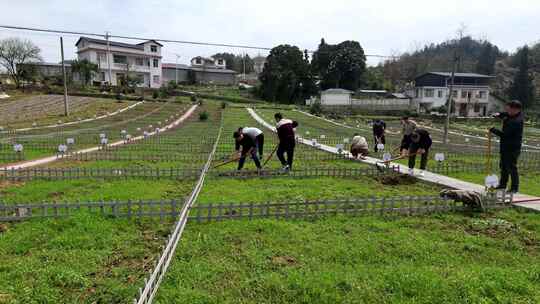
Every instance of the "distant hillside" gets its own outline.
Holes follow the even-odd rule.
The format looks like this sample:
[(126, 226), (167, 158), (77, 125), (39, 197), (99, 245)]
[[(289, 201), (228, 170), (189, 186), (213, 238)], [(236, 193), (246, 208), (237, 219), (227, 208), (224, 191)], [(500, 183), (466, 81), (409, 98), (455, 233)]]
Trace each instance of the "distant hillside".
[[(384, 78), (392, 84), (398, 90), (407, 87), (413, 81), (416, 76), (429, 71), (451, 71), (455, 54), (459, 57), (457, 72), (472, 72), (491, 75), (495, 76), (492, 86), (496, 94), (505, 97), (517, 70), (517, 64), (513, 54), (509, 54), (488, 41), (474, 39), (468, 36), (461, 39), (448, 40), (439, 44), (430, 44), (410, 53), (405, 53), (395, 60), (387, 61), (383, 66)], [(535, 78), (536, 97), (540, 97), (540, 42), (530, 47), (531, 70)]]

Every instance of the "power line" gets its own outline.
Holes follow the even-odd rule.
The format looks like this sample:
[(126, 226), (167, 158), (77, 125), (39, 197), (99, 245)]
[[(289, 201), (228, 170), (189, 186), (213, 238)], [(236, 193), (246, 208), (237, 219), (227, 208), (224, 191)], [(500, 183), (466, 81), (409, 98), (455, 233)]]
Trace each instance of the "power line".
[[(194, 45), (205, 46), (211, 46), (224, 47), (248, 49), (261, 50), (269, 51), (273, 48), (268, 47), (245, 45), (240, 45), (224, 43), (201, 42), (180, 40), (167, 39), (155, 38), (148, 38), (131, 36), (113, 35), (109, 35), (108, 37), (113, 38), (125, 39), (132, 40), (139, 40), (143, 41), (154, 40), (159, 42), (170, 43), (174, 43)], [(5, 25), (0, 25), (0, 28), (4, 28), (9, 29), (30, 31), (72, 35), (101, 37), (105, 39), (108, 38), (106, 34), (102, 34), (87, 32), (69, 31), (63, 30), (43, 29), (28, 27)], [(374, 54), (365, 54), (366, 57), (387, 58), (395, 58), (399, 56), (393, 56)], [(314, 53), (314, 51), (308, 50), (308, 53)]]

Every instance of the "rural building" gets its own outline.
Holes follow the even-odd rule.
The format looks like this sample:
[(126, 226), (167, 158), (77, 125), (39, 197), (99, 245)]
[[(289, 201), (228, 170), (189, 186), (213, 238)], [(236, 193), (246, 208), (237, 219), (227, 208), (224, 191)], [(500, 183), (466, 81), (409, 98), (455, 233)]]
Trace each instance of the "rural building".
[(351, 105), (352, 97), (353, 92), (345, 89), (334, 88), (332, 89), (328, 89), (321, 92), (321, 105), (326, 106), (336, 106)]
[(113, 85), (121, 85), (128, 74), (139, 78), (140, 82), (140, 86), (146, 87), (159, 88), (162, 83), (162, 75), (161, 52), (162, 44), (154, 40), (147, 41), (137, 44), (133, 44), (110, 41), (85, 37), (80, 37), (76, 44), (78, 50), (77, 52), (79, 60), (86, 59), (98, 65), (99, 71), (93, 81), (107, 82)]
[(253, 63), (254, 73), (258, 75), (262, 73), (266, 62), (266, 57), (259, 55), (252, 59)]
[(371, 90), (361, 89), (357, 91), (355, 95), (360, 98), (384, 98), (387, 96), (388, 92), (385, 90)]
[[(455, 73), (453, 92), (453, 98), (455, 102), (455, 110), (454, 115), (468, 117), (485, 116), (490, 113), (490, 91), (489, 82), (492, 76), (472, 73)], [(421, 75), (415, 78), (415, 87), (412, 93), (413, 101), (419, 110), (432, 110), (445, 105), (448, 99), (449, 89), (451, 81), (451, 73), (445, 72), (430, 72)]]
[(170, 81), (177, 81), (180, 83), (190, 82), (201, 83), (209, 83), (221, 85), (234, 85), (236, 82), (236, 72), (225, 68), (225, 63), (224, 59), (221, 64), (218, 58), (213, 65), (207, 61), (207, 64), (202, 64), (198, 63), (197, 58), (201, 59), (200, 63), (204, 62), (204, 57), (196, 57), (191, 60), (192, 64), (191, 66), (182, 64), (166, 63), (162, 63), (162, 71), (164, 84)]

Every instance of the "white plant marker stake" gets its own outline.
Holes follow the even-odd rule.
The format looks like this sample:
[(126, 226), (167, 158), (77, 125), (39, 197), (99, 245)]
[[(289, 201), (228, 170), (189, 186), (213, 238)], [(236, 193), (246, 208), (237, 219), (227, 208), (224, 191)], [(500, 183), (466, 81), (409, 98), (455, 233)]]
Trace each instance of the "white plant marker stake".
[(444, 153), (436, 153), (435, 156), (435, 160), (438, 162), (443, 162), (445, 160), (445, 156)]
[(499, 184), (499, 179), (497, 175), (493, 174), (492, 175), (488, 175), (485, 179), (485, 184), (487, 188), (494, 188), (498, 186)]
[(75, 139), (73, 138), (68, 138), (67, 137), (66, 142), (68, 145), (73, 145), (75, 143)]
[(13, 147), (14, 151), (19, 153), (23, 151), (23, 145), (21, 144), (15, 144)]
[(66, 153), (68, 149), (67, 145), (63, 144), (60, 144), (58, 147), (58, 152), (62, 154), (65, 154)]

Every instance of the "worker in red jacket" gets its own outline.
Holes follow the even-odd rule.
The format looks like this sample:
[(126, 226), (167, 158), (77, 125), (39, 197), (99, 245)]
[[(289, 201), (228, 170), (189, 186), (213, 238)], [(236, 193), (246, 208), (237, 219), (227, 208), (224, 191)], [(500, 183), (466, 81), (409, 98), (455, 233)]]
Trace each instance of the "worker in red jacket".
[[(276, 128), (279, 140), (278, 148), (276, 153), (283, 167), (282, 170), (287, 171), (291, 170), (293, 165), (294, 152), (295, 146), (295, 129), (298, 125), (298, 123), (289, 119), (284, 119), (281, 113), (276, 113), (274, 116), (277, 123)], [(285, 159), (284, 155), (286, 152), (287, 158)]]

